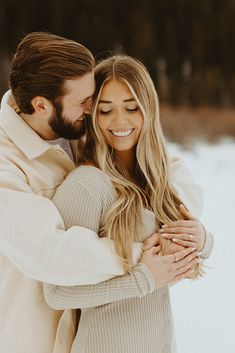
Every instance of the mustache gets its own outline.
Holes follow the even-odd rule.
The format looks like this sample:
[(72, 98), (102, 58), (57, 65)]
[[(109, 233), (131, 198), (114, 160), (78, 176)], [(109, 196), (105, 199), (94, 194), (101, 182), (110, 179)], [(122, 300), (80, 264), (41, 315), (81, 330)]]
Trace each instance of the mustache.
[(85, 113), (84, 112), (83, 117), (86, 122), (86, 119), (91, 119), (92, 117), (92, 115), (87, 113)]

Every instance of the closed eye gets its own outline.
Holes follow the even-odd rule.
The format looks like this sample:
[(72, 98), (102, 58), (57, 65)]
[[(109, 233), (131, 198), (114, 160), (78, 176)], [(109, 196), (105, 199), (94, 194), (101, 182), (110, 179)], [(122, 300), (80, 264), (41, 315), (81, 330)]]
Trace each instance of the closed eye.
[(99, 114), (103, 115), (107, 115), (112, 111), (110, 110), (107, 111), (103, 110), (99, 110)]
[(139, 107), (135, 107), (137, 108), (126, 108), (126, 111), (131, 112), (135, 112), (139, 110)]

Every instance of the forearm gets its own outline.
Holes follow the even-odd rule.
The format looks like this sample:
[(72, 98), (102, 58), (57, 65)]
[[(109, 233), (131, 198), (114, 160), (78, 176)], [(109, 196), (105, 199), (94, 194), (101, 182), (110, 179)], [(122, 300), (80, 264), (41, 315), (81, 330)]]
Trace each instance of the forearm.
[(123, 268), (115, 253), (111, 248), (108, 239), (100, 239), (97, 234), (90, 230), (85, 228), (76, 226), (65, 231), (62, 219), (58, 211), (51, 201), (45, 198), (33, 194), (2, 189), (0, 191), (0, 246), (1, 250), (14, 264), (19, 270), (27, 276), (36, 280), (64, 285), (89, 284), (93, 284), (106, 280), (115, 276), (123, 274)]
[(176, 193), (186, 207), (195, 217), (200, 218), (202, 212), (203, 204), (203, 191), (201, 187), (197, 184), (195, 182), (188, 168), (182, 160), (176, 157), (171, 159), (169, 169), (169, 174), (170, 184), (172, 188)]
[[(65, 231), (64, 227), (64, 223), (60, 214), (50, 199), (34, 194), (25, 180), (14, 172), (4, 170), (0, 170), (0, 246), (1, 250), (20, 271), (25, 275), (36, 280), (61, 285), (76, 285), (95, 284), (125, 273), (122, 265), (116, 255), (112, 242), (106, 238), (99, 238), (97, 234), (93, 231), (84, 227), (77, 226), (71, 227)], [(135, 243), (133, 247), (135, 255), (135, 264), (138, 260), (141, 253), (141, 244)]]
[(111, 280), (94, 285), (80, 286), (66, 287), (47, 284), (44, 284), (44, 294), (48, 305), (57, 310), (65, 309), (86, 308), (94, 307), (125, 299), (136, 297), (142, 297), (152, 292), (155, 287), (154, 280), (152, 274), (144, 264), (139, 264), (134, 268), (132, 273), (112, 279)]
[[(171, 185), (186, 207), (191, 213), (195, 218), (199, 219), (201, 215), (203, 203), (203, 197), (202, 189), (194, 182), (192, 177), (189, 171), (182, 161), (176, 158), (173, 158), (170, 164), (170, 175)], [(206, 236), (205, 242), (204, 246), (199, 255), (203, 260), (209, 257), (213, 248), (213, 243), (214, 243), (212, 234), (205, 230)]]

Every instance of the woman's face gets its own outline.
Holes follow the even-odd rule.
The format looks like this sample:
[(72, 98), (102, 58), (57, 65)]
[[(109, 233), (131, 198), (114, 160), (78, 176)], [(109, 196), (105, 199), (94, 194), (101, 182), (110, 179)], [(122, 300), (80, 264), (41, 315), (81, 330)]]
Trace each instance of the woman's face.
[(117, 151), (127, 151), (132, 149), (137, 144), (143, 124), (143, 116), (141, 110), (128, 87), (125, 83), (115, 80), (111, 80), (106, 83), (103, 88), (99, 100), (97, 110), (97, 122), (108, 144), (113, 147)]

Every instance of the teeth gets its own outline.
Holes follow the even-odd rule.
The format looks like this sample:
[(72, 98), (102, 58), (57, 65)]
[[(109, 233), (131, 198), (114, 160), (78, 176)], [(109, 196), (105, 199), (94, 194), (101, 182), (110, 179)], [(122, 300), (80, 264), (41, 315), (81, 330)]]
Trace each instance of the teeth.
[(132, 133), (133, 129), (128, 129), (130, 130), (120, 131), (115, 131), (111, 130), (111, 133), (116, 136), (120, 137), (124, 137), (130, 135)]

